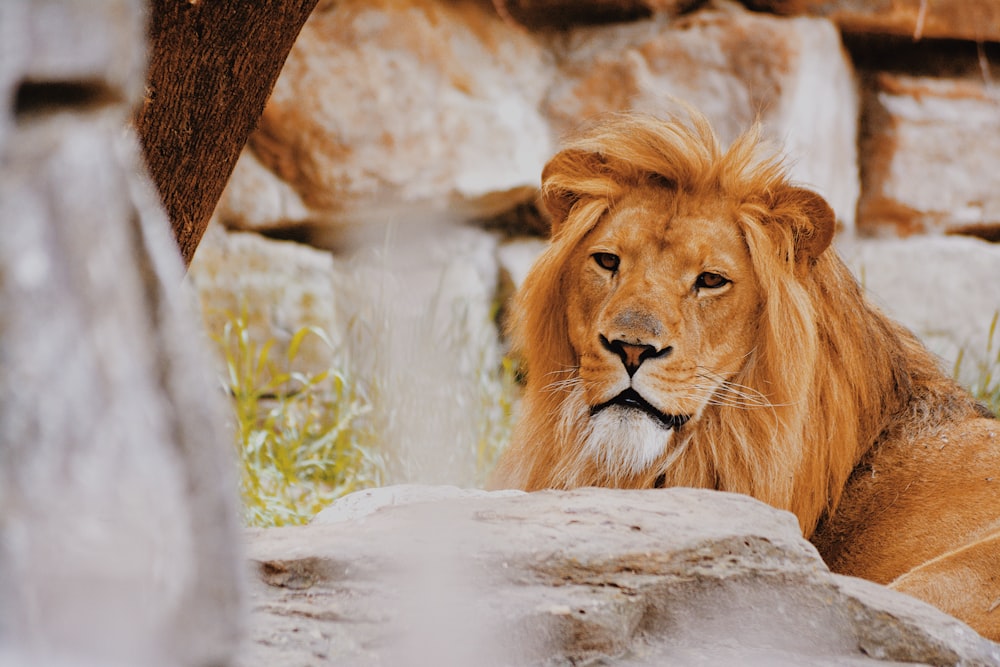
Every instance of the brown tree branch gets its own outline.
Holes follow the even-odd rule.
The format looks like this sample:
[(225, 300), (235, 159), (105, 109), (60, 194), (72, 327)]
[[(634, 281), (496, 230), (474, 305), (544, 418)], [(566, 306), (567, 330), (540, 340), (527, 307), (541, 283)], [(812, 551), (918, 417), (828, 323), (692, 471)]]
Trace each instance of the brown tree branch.
[(152, 0), (150, 10), (150, 58), (145, 99), (134, 119), (151, 175), (158, 188), (185, 263), (189, 264), (243, 146), (258, 120), (292, 44), (318, 0)]

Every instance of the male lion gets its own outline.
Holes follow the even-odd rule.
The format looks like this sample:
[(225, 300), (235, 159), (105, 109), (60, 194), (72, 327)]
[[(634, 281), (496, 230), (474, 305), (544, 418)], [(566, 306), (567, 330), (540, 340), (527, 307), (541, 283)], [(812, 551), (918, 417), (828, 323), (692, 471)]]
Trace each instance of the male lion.
[(940, 370), (936, 360), (911, 334), (872, 305), (830, 245), (836, 227), (833, 211), (819, 195), (790, 184), (777, 157), (760, 158), (757, 132), (750, 132), (723, 152), (705, 119), (692, 111), (690, 122), (621, 115), (592, 128), (551, 159), (543, 173), (543, 199), (552, 216), (551, 244), (534, 265), (514, 302), (511, 335), (528, 371), (522, 418), (491, 484), (532, 490), (596, 485), (623, 488), (692, 486), (743, 493), (792, 512), (833, 571), (866, 578), (911, 593), (966, 621), (985, 636), (1000, 640), (1000, 561), (1000, 422)]

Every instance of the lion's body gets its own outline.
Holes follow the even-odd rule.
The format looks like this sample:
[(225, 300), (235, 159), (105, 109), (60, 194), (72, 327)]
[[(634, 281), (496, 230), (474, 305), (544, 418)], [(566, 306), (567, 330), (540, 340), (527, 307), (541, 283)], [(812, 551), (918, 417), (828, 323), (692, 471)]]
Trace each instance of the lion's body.
[[(552, 159), (543, 175), (543, 196), (553, 218), (552, 243), (529, 273), (513, 308), (511, 334), (528, 370), (522, 416), (492, 484), (525, 488), (692, 486), (744, 493), (796, 514), (805, 536), (811, 538), (833, 570), (909, 590), (964, 619), (988, 636), (1000, 639), (1000, 610), (995, 619), (988, 611), (1000, 596), (996, 544), (1000, 539), (1000, 425), (938, 368), (937, 362), (912, 335), (873, 307), (832, 248), (833, 214), (819, 196), (789, 185), (777, 161), (757, 159), (755, 137), (747, 136), (723, 153), (703, 118), (695, 117), (692, 125), (625, 116), (595, 128)], [(956, 596), (949, 575), (974, 589)]]

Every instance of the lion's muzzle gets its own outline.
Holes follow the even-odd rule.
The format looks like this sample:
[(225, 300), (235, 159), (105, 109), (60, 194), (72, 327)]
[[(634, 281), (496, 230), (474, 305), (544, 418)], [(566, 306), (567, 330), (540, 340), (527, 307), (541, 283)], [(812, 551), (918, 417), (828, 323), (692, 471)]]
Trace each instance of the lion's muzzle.
[(653, 419), (665, 429), (680, 429), (690, 419), (690, 415), (676, 415), (666, 414), (658, 410), (641, 396), (638, 392), (630, 387), (610, 400), (592, 407), (589, 413), (593, 416), (612, 406), (620, 406), (624, 408), (642, 411)]

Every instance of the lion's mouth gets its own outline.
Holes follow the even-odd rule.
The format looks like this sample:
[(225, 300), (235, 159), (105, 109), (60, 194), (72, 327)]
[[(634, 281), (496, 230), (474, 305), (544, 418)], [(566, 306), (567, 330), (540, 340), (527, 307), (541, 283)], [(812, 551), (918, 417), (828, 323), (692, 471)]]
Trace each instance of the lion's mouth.
[(637, 392), (633, 388), (628, 388), (610, 400), (595, 406), (591, 408), (591, 416), (595, 415), (607, 408), (615, 405), (644, 412), (660, 424), (664, 429), (679, 429), (690, 419), (690, 415), (676, 415), (666, 414), (658, 410), (647, 401)]

